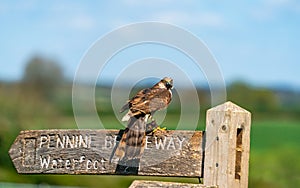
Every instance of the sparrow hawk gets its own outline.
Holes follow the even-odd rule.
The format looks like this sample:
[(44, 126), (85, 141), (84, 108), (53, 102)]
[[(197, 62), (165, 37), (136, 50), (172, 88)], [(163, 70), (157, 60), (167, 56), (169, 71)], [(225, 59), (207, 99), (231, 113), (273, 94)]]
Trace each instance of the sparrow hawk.
[[(171, 90), (173, 87), (173, 82), (172, 78), (165, 77), (153, 86), (153, 87), (141, 90), (122, 107), (120, 111), (121, 113), (128, 109), (128, 111), (121, 120), (126, 122), (127, 120), (128, 124), (123, 134), (115, 152), (115, 154), (119, 159), (119, 161), (126, 161), (134, 159), (140, 159), (144, 149), (145, 143), (147, 122), (149, 117), (153, 117), (153, 115), (156, 111), (164, 109), (168, 106), (172, 98), (172, 94)], [(148, 124), (152, 126), (154, 121)]]
[(153, 87), (141, 90), (130, 100), (128, 100), (126, 104), (122, 107), (120, 111), (121, 113), (125, 111), (126, 110), (128, 110), (127, 114), (122, 118), (122, 121), (127, 121), (132, 117), (147, 117), (152, 116), (157, 111), (166, 108), (169, 104), (172, 98), (172, 94), (171, 90), (173, 87), (173, 81), (171, 78), (165, 77), (153, 86)]

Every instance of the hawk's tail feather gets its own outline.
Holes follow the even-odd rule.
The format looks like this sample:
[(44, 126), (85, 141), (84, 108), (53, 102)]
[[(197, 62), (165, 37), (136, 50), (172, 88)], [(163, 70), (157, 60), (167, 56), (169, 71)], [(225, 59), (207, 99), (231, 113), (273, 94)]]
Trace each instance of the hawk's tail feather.
[(146, 125), (145, 118), (140, 116), (137, 120), (135, 117), (131, 117), (128, 122), (128, 125), (124, 132), (117, 148), (115, 152), (115, 156), (119, 157), (119, 161), (124, 160), (130, 160), (136, 158), (140, 158), (144, 150), (146, 134)]

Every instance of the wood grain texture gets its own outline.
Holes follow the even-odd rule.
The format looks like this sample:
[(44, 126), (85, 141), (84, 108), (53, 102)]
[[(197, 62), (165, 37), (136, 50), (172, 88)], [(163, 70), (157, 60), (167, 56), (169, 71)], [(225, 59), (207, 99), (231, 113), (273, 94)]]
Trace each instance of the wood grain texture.
[(207, 111), (205, 145), (204, 170), (204, 176), (203, 180), (205, 185), (213, 185), (225, 188), (243, 188), (248, 187), (248, 169), (250, 145), (250, 136), (251, 114), (247, 111), (231, 102), (226, 102)]
[[(108, 174), (112, 175), (116, 173), (117, 159), (113, 157), (112, 164), (108, 162), (117, 140), (119, 130), (29, 130), (27, 131), (21, 131), (10, 149), (9, 154), (13, 162), (18, 173), (27, 174)], [(139, 170), (137, 175), (158, 176), (201, 177), (202, 161), (202, 131), (167, 131), (162, 135), (147, 135), (146, 147), (141, 159)]]
[(139, 180), (135, 180), (131, 185), (129, 188), (147, 188), (151, 187), (160, 188), (171, 188), (169, 187), (176, 188), (218, 188), (215, 186), (206, 186), (202, 184), (198, 184), (184, 183), (166, 182), (156, 181), (149, 181)]

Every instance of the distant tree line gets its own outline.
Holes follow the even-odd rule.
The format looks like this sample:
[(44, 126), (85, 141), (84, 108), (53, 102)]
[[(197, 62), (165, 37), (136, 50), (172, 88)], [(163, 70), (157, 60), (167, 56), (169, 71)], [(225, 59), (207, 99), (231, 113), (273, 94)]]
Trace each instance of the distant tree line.
[(252, 86), (244, 82), (235, 82), (228, 86), (227, 91), (228, 100), (231, 100), (240, 105), (253, 112), (258, 116), (262, 116), (268, 113), (269, 115), (276, 116), (294, 117), (299, 118), (300, 116), (300, 91), (291, 90), (284, 88), (276, 87), (278, 88), (272, 88)]
[(30, 59), (27, 64), (25, 68), (23, 77), (22, 81), (23, 85), (27, 87), (26, 89), (33, 90), (43, 96), (49, 97), (50, 96), (55, 92), (56, 88), (64, 82), (64, 78), (63, 71), (60, 65), (55, 61), (51, 59), (47, 58), (37, 55)]
[[(281, 91), (280, 88), (275, 89), (271, 89), (263, 87), (255, 87), (245, 82), (237, 81), (230, 84), (227, 88), (227, 100), (230, 100), (253, 112), (264, 113), (277, 113), (288, 112), (298, 116), (300, 112), (300, 94), (290, 91)], [(31, 58), (28, 62), (25, 68), (22, 83), (25, 87), (23, 90), (36, 93), (49, 99), (54, 95), (59, 95), (57, 90), (65, 81), (62, 67), (54, 60), (37, 55)], [(203, 108), (210, 108), (210, 94), (208, 89), (200, 88), (198, 90), (199, 100)], [(110, 101), (110, 86), (97, 86), (97, 91), (101, 90), (100, 95), (104, 100)], [(64, 107), (68, 106), (68, 112), (72, 112), (71, 99), (67, 99), (71, 104), (66, 104), (65, 96), (63, 108)], [(111, 113), (111, 106), (106, 111), (107, 113)], [(102, 108), (105, 112), (105, 106), (110, 106), (107, 104), (102, 106)], [(69, 91), (69, 98), (71, 98), (71, 90)], [(72, 88), (68, 85), (68, 89)], [(190, 90), (186, 90), (187, 94)]]

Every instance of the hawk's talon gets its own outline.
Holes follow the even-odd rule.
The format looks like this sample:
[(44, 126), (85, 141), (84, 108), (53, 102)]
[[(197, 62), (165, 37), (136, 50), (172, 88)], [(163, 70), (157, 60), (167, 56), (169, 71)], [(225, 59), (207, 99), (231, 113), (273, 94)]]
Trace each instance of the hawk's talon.
[(152, 132), (153, 136), (160, 137), (161, 137), (167, 133), (166, 127), (161, 128), (160, 126), (156, 127)]
[(168, 129), (165, 127), (162, 128), (159, 126), (155, 128), (152, 132), (154, 133), (158, 131), (166, 131)]

